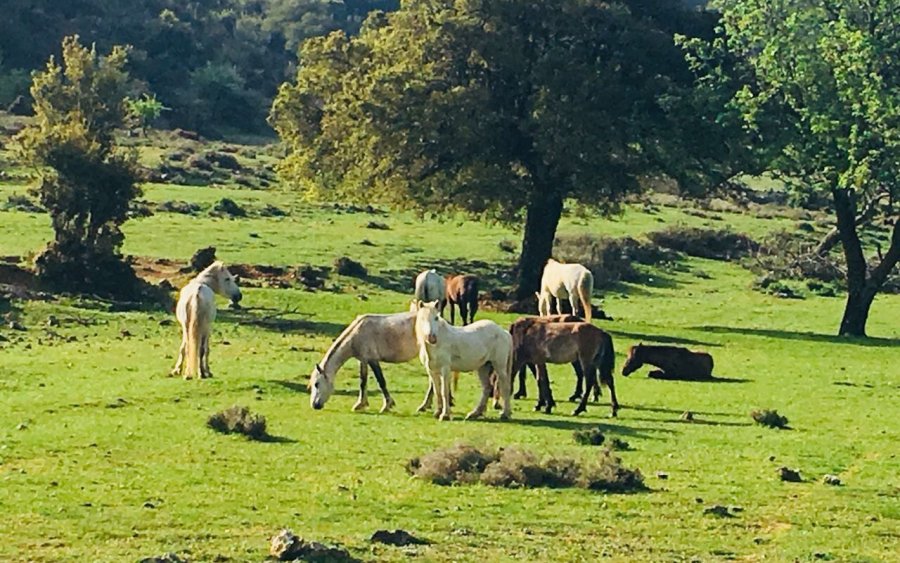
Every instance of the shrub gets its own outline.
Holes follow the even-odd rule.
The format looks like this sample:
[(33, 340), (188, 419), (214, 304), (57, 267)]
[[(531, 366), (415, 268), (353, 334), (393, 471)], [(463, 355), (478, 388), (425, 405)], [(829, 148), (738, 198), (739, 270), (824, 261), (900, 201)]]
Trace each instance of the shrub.
[(122, 151), (115, 143), (114, 132), (125, 124), (124, 99), (129, 80), (125, 69), (127, 49), (115, 46), (109, 55), (100, 58), (94, 50), (79, 45), (77, 35), (63, 39), (63, 66), (58, 65), (52, 58), (45, 71), (34, 75), (32, 92), (35, 99), (36, 119), (16, 137), (27, 163), (43, 171), (37, 189), (41, 204), (50, 213), (55, 234), (53, 241), (35, 261), (36, 271), (45, 282), (60, 289), (119, 297), (132, 298), (140, 294), (142, 286), (130, 266), (123, 261), (120, 252), (124, 237), (120, 226), (128, 219), (129, 203), (140, 195), (138, 166), (135, 152)]
[(760, 409), (751, 412), (751, 416), (755, 422), (761, 425), (773, 428), (788, 428), (788, 421), (787, 417), (778, 414), (777, 410)]
[(210, 213), (216, 215), (223, 215), (233, 217), (245, 217), (247, 214), (246, 210), (234, 201), (229, 198), (222, 198), (214, 205)]
[(459, 444), (451, 448), (440, 450), (412, 460), (407, 465), (407, 472), (435, 484), (444, 485), (480, 483), (491, 486), (516, 488), (521, 487), (574, 487), (611, 492), (637, 491), (645, 489), (642, 475), (639, 470), (623, 467), (620, 459), (605, 448), (597, 458), (586, 464), (568, 457), (551, 457), (542, 461), (533, 453), (515, 448), (502, 449), (497, 453), (483, 451), (468, 445)]
[(707, 229), (679, 226), (651, 233), (647, 236), (657, 245), (697, 257), (720, 260), (732, 260), (746, 255), (759, 249), (759, 244), (747, 235), (731, 231), (727, 229)]
[(554, 243), (554, 254), (563, 261), (581, 263), (593, 273), (595, 287), (605, 287), (621, 281), (639, 281), (640, 275), (633, 264), (653, 265), (676, 260), (677, 254), (662, 248), (628, 237), (618, 239), (599, 235), (559, 236)]
[(589, 445), (598, 446), (603, 444), (605, 440), (605, 437), (602, 433), (600, 428), (591, 428), (589, 429), (577, 430), (573, 432), (573, 437), (576, 443), (583, 445)]
[(344, 256), (335, 260), (334, 265), (334, 269), (339, 275), (343, 275), (360, 278), (366, 277), (368, 273), (366, 268), (360, 263), (348, 257)]
[(9, 196), (5, 208), (9, 210), (10, 209), (28, 213), (41, 213), (45, 211), (44, 209), (32, 201), (31, 199), (24, 195), (13, 194)]
[(215, 431), (226, 434), (237, 433), (242, 434), (253, 440), (265, 440), (268, 436), (266, 428), (266, 420), (263, 416), (251, 414), (250, 410), (246, 407), (236, 405), (212, 415), (207, 420), (207, 426)]

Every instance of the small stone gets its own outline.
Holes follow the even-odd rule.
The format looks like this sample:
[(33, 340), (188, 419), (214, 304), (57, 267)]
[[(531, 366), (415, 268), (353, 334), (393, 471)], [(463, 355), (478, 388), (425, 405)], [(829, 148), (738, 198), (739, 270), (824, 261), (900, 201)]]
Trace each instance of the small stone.
[(782, 481), (791, 482), (802, 482), (802, 479), (798, 471), (782, 466), (777, 470), (779, 477)]
[(842, 485), (842, 481), (838, 476), (830, 474), (825, 474), (822, 481), (826, 484), (834, 486), (838, 486)]
[(713, 505), (704, 509), (703, 513), (706, 515), (712, 515), (726, 518), (734, 516), (729, 512), (727, 507), (720, 505)]
[(370, 541), (396, 546), (419, 545), (424, 545), (428, 543), (427, 541), (416, 537), (406, 531), (401, 529), (391, 531), (389, 530), (378, 530), (371, 536)]
[(663, 480), (667, 480), (668, 478), (669, 477), (667, 473), (663, 472), (657, 472), (656, 475), (657, 478)]

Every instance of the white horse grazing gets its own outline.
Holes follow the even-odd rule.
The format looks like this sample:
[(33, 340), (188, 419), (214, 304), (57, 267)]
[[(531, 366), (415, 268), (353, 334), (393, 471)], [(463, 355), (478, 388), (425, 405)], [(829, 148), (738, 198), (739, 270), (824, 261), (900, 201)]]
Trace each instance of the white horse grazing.
[(222, 262), (217, 261), (202, 271), (181, 289), (176, 309), (176, 316), (182, 327), (182, 341), (177, 360), (171, 375), (183, 375), (186, 380), (195, 375), (200, 378), (212, 377), (209, 367), (209, 338), (213, 322), (216, 317), (215, 293), (225, 296), (235, 303), (243, 299), (235, 277), (230, 273)]
[(367, 314), (358, 316), (336, 339), (320, 362), (316, 364), (310, 377), (310, 404), (315, 409), (321, 409), (333, 393), (336, 375), (339, 370), (349, 359), (354, 358), (359, 361), (360, 375), (360, 386), (359, 397), (353, 407), (354, 411), (363, 409), (368, 406), (366, 388), (368, 376), (368, 367), (372, 368), (383, 395), (382, 413), (389, 411), (396, 403), (389, 394), (379, 362), (404, 363), (414, 359), (418, 353), (414, 329), (416, 315), (412, 312), (382, 315)]
[[(543, 316), (551, 316), (551, 296), (557, 299), (556, 304), (557, 314), (562, 314), (561, 303), (562, 299), (568, 298), (572, 308), (571, 314), (580, 316), (590, 323), (592, 316), (591, 300), (593, 289), (593, 276), (587, 268), (580, 264), (567, 264), (561, 263), (551, 258), (547, 263), (543, 271), (541, 282), (541, 291), (537, 294), (539, 314)], [(583, 313), (579, 315), (577, 305), (580, 301)]]
[(442, 317), (446, 301), (446, 280), (440, 275), (433, 268), (422, 272), (418, 275), (415, 281), (415, 299), (419, 301), (426, 302), (439, 301), (439, 313)]
[(491, 374), (496, 374), (496, 380), (502, 402), (501, 420), (509, 420), (511, 413), (511, 384), (510, 373), (512, 361), (512, 337), (507, 331), (492, 321), (481, 320), (459, 328), (450, 325), (440, 316), (439, 303), (435, 301), (430, 303), (419, 303), (416, 315), (415, 331), (420, 360), (429, 374), (437, 401), (435, 408), (435, 417), (445, 421), (451, 419), (450, 406), (451, 371), (477, 371), (482, 385), (482, 395), (477, 407), (466, 416), (466, 420), (480, 417), (484, 414), (488, 400), (494, 390)]

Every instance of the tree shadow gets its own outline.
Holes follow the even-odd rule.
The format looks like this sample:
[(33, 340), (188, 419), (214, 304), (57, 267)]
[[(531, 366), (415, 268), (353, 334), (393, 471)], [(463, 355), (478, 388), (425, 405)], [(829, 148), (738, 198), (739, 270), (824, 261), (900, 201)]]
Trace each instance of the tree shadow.
[[(219, 316), (222, 320), (242, 325), (253, 326), (280, 333), (292, 332), (323, 335), (333, 338), (337, 337), (346, 327), (346, 325), (332, 322), (311, 320), (315, 315), (292, 310), (282, 311), (272, 308), (255, 308), (227, 309), (221, 312)], [(291, 318), (303, 314), (306, 318)]]
[(661, 419), (645, 417), (634, 417), (631, 419), (645, 422), (649, 422), (669, 424), (690, 425), (723, 426), (721, 427), (748, 427), (754, 424), (750, 422), (718, 421), (694, 418), (691, 420), (684, 420), (680, 418), (672, 419)]
[[(663, 413), (664, 414), (676, 414), (680, 415), (684, 413), (685, 409), (673, 409), (669, 408), (639, 405), (630, 405), (626, 406), (622, 406), (623, 409), (627, 408), (639, 411)], [(708, 416), (731, 417), (736, 417), (740, 415), (731, 412), (701, 411), (691, 411), (691, 413)]]
[(440, 275), (461, 274), (470, 274), (479, 277), (481, 292), (505, 285), (511, 285), (514, 281), (514, 265), (506, 263), (491, 263), (479, 260), (472, 260), (461, 258), (456, 259), (429, 261), (421, 260), (417, 261), (411, 266), (403, 269), (383, 270), (376, 275), (371, 274), (360, 279), (380, 288), (394, 292), (412, 295), (416, 276), (423, 271), (434, 268)]
[[(526, 419), (514, 417), (508, 421), (501, 421), (497, 418), (489, 418), (481, 419), (480, 422), (504, 424), (513, 424), (521, 426), (545, 428), (574, 432), (574, 431), (600, 428), (601, 432), (626, 436), (639, 439), (649, 439), (654, 440), (658, 438), (650, 434), (673, 434), (677, 431), (665, 428), (643, 428), (639, 429), (615, 424), (605, 421), (578, 419), (569, 415), (547, 415), (555, 418), (530, 418)], [(627, 420), (640, 420), (629, 416)]]
[(721, 344), (714, 343), (687, 338), (679, 337), (656, 335), (637, 333), (610, 329), (610, 333), (617, 336), (633, 339), (643, 343), (654, 342), (668, 344), (679, 344), (712, 347), (720, 347)]
[(720, 334), (735, 334), (793, 340), (831, 343), (835, 344), (854, 345), (865, 347), (900, 347), (900, 339), (894, 338), (872, 337), (848, 337), (807, 332), (781, 330), (718, 326), (712, 325), (693, 326), (691, 329)]

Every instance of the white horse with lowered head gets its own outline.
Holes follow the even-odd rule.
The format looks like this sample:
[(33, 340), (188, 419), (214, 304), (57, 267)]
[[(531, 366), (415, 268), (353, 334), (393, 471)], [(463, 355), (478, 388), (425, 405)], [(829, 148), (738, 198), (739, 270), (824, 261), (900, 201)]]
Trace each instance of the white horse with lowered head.
[(438, 301), (440, 314), (442, 317), (446, 301), (446, 283), (445, 279), (433, 269), (422, 271), (416, 278), (414, 294), (417, 301), (427, 302)]
[(372, 368), (383, 395), (382, 414), (388, 411), (396, 404), (388, 390), (379, 362), (404, 363), (414, 359), (418, 353), (414, 331), (415, 313), (404, 313), (379, 315), (367, 314), (358, 316), (335, 340), (320, 362), (316, 364), (310, 377), (310, 405), (317, 410), (322, 408), (333, 393), (337, 373), (344, 364), (352, 358), (358, 360), (360, 382), (359, 397), (353, 407), (353, 411), (364, 410), (368, 405), (367, 391), (368, 368)]
[(446, 322), (440, 315), (439, 301), (429, 303), (417, 302), (415, 331), (420, 360), (429, 374), (437, 401), (434, 413), (436, 418), (447, 421), (451, 418), (450, 399), (452, 371), (477, 371), (482, 385), (482, 395), (477, 407), (466, 416), (467, 420), (483, 416), (488, 401), (494, 390), (491, 374), (496, 374), (496, 383), (502, 402), (501, 420), (509, 420), (511, 413), (511, 389), (512, 337), (507, 331), (492, 321), (482, 320), (457, 328)]
[[(541, 290), (537, 294), (539, 315), (544, 316), (551, 316), (551, 297), (556, 298), (556, 306), (557, 314), (562, 315), (561, 300), (568, 298), (571, 305), (573, 315), (580, 316), (590, 323), (592, 316), (591, 298), (593, 291), (593, 276), (589, 269), (580, 264), (569, 264), (561, 263), (551, 258), (545, 266), (541, 281)], [(580, 302), (583, 313), (579, 315), (577, 306)]]
[(209, 358), (209, 339), (212, 325), (216, 317), (215, 293), (218, 293), (236, 303), (242, 299), (242, 294), (237, 284), (236, 278), (232, 275), (221, 261), (216, 261), (191, 280), (181, 289), (176, 309), (176, 316), (182, 328), (182, 340), (176, 364), (170, 375), (183, 375), (185, 379), (195, 376), (201, 378), (212, 377), (208, 362)]

